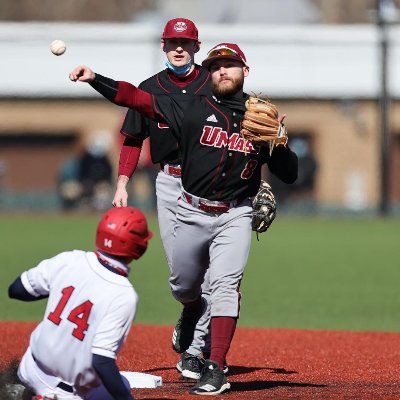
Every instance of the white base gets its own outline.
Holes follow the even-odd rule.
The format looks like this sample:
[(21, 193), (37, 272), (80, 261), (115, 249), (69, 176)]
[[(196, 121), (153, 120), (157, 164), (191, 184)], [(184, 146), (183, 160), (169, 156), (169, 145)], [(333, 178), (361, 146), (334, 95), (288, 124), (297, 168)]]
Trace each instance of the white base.
[(162, 377), (154, 375), (143, 373), (127, 371), (120, 371), (120, 374), (126, 377), (129, 382), (131, 388), (156, 388), (162, 386)]

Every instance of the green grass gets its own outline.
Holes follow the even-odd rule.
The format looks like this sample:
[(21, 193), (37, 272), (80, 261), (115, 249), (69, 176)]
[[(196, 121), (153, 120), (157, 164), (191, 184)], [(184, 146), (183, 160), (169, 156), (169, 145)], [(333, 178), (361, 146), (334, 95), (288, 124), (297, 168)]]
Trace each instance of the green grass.
[[(240, 326), (250, 326), (385, 331), (400, 331), (400, 307), (399, 284), (400, 280), (399, 241), (400, 219), (345, 219), (287, 218), (279, 217), (267, 233), (260, 235), (259, 243), (254, 236), (251, 253), (242, 284), (242, 302)], [(8, 285), (24, 270), (36, 265), (41, 259), (50, 257), (64, 250), (79, 249), (93, 249), (94, 233), (99, 216), (70, 215), (66, 216), (51, 216), (8, 215), (0, 217), (1, 256), (0, 279), (0, 320), (41, 320), (45, 302), (24, 303), (8, 299), (7, 294)], [(168, 284), (168, 273), (155, 217), (149, 217), (150, 225), (155, 235), (147, 252), (141, 260), (132, 264), (131, 279), (141, 298), (136, 322), (173, 325), (182, 307), (171, 296)]]
[(243, 285), (243, 316), (247, 324), (257, 326), (289, 327), (357, 330), (400, 331), (400, 297), (398, 293), (398, 285), (400, 277), (400, 266), (398, 253), (400, 220), (363, 220), (287, 219), (277, 221), (259, 243), (254, 241)]

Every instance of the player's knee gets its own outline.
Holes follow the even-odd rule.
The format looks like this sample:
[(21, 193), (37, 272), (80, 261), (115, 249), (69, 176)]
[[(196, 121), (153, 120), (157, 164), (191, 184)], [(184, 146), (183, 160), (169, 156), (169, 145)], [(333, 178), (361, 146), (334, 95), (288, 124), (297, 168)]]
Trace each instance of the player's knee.
[(187, 303), (192, 302), (198, 299), (201, 292), (198, 290), (193, 290), (193, 288), (191, 288), (173, 287), (173, 285), (171, 285), (172, 296), (173, 295), (175, 299), (182, 303)]

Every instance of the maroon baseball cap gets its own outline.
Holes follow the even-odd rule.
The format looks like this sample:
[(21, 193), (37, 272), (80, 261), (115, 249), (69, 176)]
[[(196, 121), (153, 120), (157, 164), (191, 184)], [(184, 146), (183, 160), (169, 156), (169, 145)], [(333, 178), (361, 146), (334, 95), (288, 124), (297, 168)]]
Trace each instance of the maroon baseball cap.
[(208, 69), (215, 60), (224, 58), (227, 59), (232, 59), (237, 60), (241, 62), (248, 67), (245, 55), (244, 54), (237, 44), (229, 43), (222, 43), (213, 47), (208, 53), (206, 59), (203, 60), (202, 65)]
[(168, 21), (165, 26), (163, 32), (162, 39), (182, 38), (187, 39), (198, 41), (198, 31), (195, 25), (191, 20), (183, 18), (176, 18)]

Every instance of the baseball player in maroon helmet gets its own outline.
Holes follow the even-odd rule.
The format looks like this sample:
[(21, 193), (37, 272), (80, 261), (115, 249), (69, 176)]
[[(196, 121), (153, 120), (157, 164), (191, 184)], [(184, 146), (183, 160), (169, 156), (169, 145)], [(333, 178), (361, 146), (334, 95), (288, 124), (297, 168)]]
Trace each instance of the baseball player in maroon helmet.
[[(150, 153), (153, 163), (160, 164), (160, 171), (157, 176), (156, 183), (157, 207), (160, 233), (169, 267), (171, 265), (174, 231), (176, 221), (177, 201), (181, 194), (181, 154), (176, 140), (168, 124), (155, 121), (145, 117), (133, 109), (128, 109), (121, 131), (125, 138), (120, 154), (117, 187), (113, 202), (115, 207), (126, 206), (128, 202), (127, 185), (137, 166), (142, 144), (146, 138), (150, 138)], [(166, 68), (141, 83), (139, 87), (148, 92), (155, 94), (180, 94), (184, 97), (191, 95), (211, 95), (210, 75), (208, 69), (194, 63), (195, 54), (200, 50), (201, 43), (198, 37), (198, 31), (195, 25), (191, 20), (184, 18), (173, 18), (166, 23), (161, 38), (161, 49), (167, 55)], [(176, 367), (185, 378), (198, 379), (203, 363), (202, 352), (209, 352), (209, 343), (205, 343), (209, 322), (209, 311), (198, 322), (193, 341), (189, 347), (182, 355)], [(208, 283), (208, 275), (203, 285), (203, 296), (207, 298), (209, 294)]]
[(286, 183), (292, 183), (297, 179), (298, 165), (297, 156), (286, 143), (278, 146), (270, 153), (269, 148), (254, 145), (240, 135), (241, 126), (246, 108), (245, 102), (249, 96), (243, 92), (243, 84), (250, 71), (246, 56), (237, 44), (221, 43), (210, 50), (202, 65), (210, 70), (213, 96), (193, 96), (182, 103), (180, 95), (155, 95), (142, 91), (129, 83), (110, 79), (97, 74), (87, 67), (79, 66), (71, 72), (70, 79), (90, 82), (91, 86), (105, 97), (116, 104), (133, 108), (157, 120), (167, 122), (178, 141), (182, 155), (182, 192), (178, 205), (170, 283), (173, 295), (184, 307), (173, 334), (173, 342), (184, 348), (189, 345), (196, 321), (201, 317), (204, 309), (204, 300), (201, 294), (201, 284), (208, 267), (210, 276), (211, 330), (211, 352), (199, 380), (189, 393), (199, 395), (218, 395), (229, 389), (230, 385), (222, 370), (224, 361), (230, 347), (239, 315), (241, 295), (239, 291), (251, 244), (251, 197), (256, 194), (260, 185), (262, 164), (267, 164), (270, 172)]
[(116, 362), (116, 358), (128, 334), (136, 312), (138, 296), (127, 277), (130, 270), (129, 263), (140, 258), (146, 250), (152, 234), (147, 225), (146, 219), (142, 212), (132, 207), (110, 209), (104, 214), (98, 225), (96, 235), (96, 251), (86, 251), (76, 250), (60, 253), (52, 258), (41, 261), (37, 266), (22, 273), (9, 288), (9, 297), (25, 301), (48, 299), (44, 318), (31, 334), (29, 346), (22, 359), (18, 371), (18, 376), (25, 387), (35, 395), (40, 395), (52, 399), (133, 399), (127, 380), (120, 375)]

